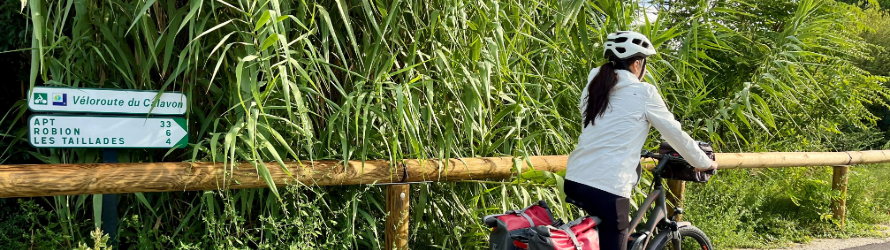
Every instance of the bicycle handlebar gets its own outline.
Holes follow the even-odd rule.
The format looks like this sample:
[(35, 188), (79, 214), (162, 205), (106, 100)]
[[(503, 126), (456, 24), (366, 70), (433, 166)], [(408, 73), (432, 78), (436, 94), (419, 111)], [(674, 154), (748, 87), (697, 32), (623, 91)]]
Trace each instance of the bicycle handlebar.
[(655, 175), (660, 175), (662, 171), (668, 162), (672, 161), (676, 161), (683, 162), (689, 164), (681, 157), (677, 157), (669, 155), (662, 154), (658, 154), (645, 150), (641, 155), (641, 157), (651, 158), (655, 159), (659, 162), (652, 171)]
[(666, 160), (671, 161), (678, 161), (687, 162), (681, 157), (677, 157), (669, 155), (659, 154), (654, 153), (647, 150), (647, 151), (641, 154), (641, 157), (651, 158), (656, 159), (660, 161)]

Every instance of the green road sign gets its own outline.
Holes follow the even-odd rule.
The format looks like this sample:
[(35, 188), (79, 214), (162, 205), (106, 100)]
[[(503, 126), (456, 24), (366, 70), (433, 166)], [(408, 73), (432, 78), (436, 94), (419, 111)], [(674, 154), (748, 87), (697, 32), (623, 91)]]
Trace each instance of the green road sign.
[(34, 112), (66, 112), (89, 113), (151, 114), (164, 115), (181, 115), (185, 113), (187, 106), (187, 97), (181, 93), (164, 93), (158, 96), (159, 91), (121, 90), (107, 89), (71, 88), (47, 87), (35, 87), (29, 94), (28, 106)]
[(32, 146), (39, 148), (185, 148), (188, 143), (188, 132), (185, 118), (106, 117), (92, 116), (35, 115), (29, 119), (29, 141)]

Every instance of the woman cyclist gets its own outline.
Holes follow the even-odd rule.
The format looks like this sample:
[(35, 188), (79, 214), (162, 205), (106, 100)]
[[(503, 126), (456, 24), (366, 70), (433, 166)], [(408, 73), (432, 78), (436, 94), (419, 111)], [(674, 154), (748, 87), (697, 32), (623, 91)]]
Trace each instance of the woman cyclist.
[(710, 160), (691, 137), (683, 131), (666, 106), (657, 89), (652, 85), (641, 81), (646, 72), (646, 58), (657, 53), (647, 37), (637, 32), (624, 31), (608, 34), (604, 54), (609, 62), (590, 71), (587, 81), (588, 85), (582, 91), (580, 108), (583, 115), (582, 131), (576, 148), (569, 156), (564, 189), (567, 196), (580, 203), (585, 212), (603, 219), (598, 228), (600, 239), (600, 250), (625, 250), (629, 231), (630, 198), (633, 189), (639, 182), (641, 172), (640, 153), (651, 125), (655, 127), (669, 143), (698, 171), (717, 168), (717, 163)]

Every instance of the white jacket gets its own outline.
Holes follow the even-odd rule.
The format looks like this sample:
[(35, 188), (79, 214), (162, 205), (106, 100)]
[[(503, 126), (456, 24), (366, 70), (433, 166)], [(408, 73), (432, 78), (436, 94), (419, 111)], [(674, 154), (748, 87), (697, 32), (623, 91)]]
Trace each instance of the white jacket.
[[(649, 131), (650, 125), (654, 126), (668, 142), (694, 167), (705, 169), (710, 167), (711, 161), (697, 145), (695, 141), (684, 131), (668, 109), (658, 91), (653, 85), (639, 81), (634, 74), (626, 70), (616, 70), (618, 81), (610, 94), (609, 105), (603, 116), (594, 120), (595, 125), (589, 125), (583, 128), (576, 147), (569, 157), (567, 165), (566, 179), (593, 187), (623, 197), (630, 197), (640, 177), (637, 173), (641, 150)], [(582, 92), (580, 106), (582, 115), (586, 109), (587, 88), (586, 84)], [(590, 71), (587, 81), (588, 85), (600, 69), (596, 68)]]

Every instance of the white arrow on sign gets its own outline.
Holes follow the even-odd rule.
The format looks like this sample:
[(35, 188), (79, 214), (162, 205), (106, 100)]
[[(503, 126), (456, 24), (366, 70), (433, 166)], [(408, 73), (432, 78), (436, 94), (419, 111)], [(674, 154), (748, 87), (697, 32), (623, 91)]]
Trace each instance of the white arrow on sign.
[(107, 89), (72, 88), (48, 87), (34, 87), (29, 94), (28, 106), (32, 111), (43, 112), (63, 112), (96, 113), (145, 114), (170, 115), (183, 115), (187, 108), (187, 98), (183, 93), (168, 92), (158, 95), (159, 91)]
[(188, 132), (185, 118), (176, 117), (172, 118), (117, 117), (79, 116), (45, 115), (34, 115), (29, 120), (29, 135), (31, 145), (38, 148), (185, 148), (188, 143)]

